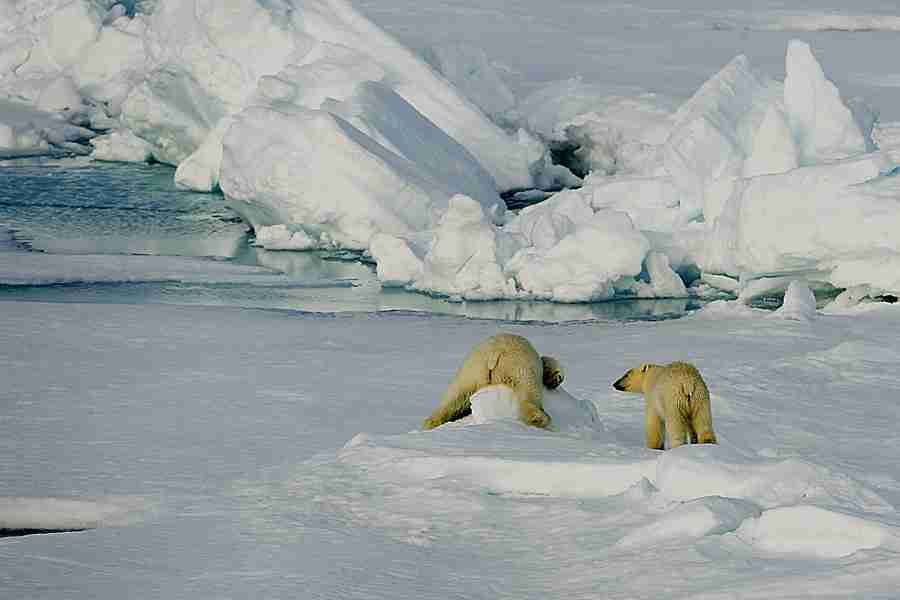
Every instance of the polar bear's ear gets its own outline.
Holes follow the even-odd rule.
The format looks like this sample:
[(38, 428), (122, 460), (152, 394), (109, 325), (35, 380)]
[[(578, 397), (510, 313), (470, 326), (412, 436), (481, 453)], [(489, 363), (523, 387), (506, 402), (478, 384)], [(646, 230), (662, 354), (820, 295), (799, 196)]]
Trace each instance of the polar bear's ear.
[(646, 373), (648, 370), (650, 366), (649, 364), (645, 364), (641, 366), (641, 373)]

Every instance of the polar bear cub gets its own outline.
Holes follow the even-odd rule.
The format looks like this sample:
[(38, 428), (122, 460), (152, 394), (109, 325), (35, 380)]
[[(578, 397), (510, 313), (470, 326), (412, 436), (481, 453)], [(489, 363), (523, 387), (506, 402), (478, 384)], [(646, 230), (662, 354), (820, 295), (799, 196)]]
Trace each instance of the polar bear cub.
[(698, 370), (691, 364), (683, 362), (674, 362), (667, 365), (646, 364), (630, 370), (613, 384), (614, 389), (627, 392), (642, 393), (645, 399), (646, 444), (648, 448), (663, 449), (667, 433), (670, 448), (678, 447), (688, 440), (692, 443), (718, 443), (713, 430), (709, 394), (708, 389)]
[(431, 429), (471, 414), (471, 396), (479, 390), (491, 385), (505, 385), (513, 390), (518, 405), (519, 417), (523, 422), (536, 427), (547, 428), (550, 424), (550, 418), (543, 409), (543, 388), (555, 389), (564, 381), (564, 373), (559, 362), (551, 357), (539, 355), (527, 339), (517, 335), (502, 333), (483, 340), (471, 350), (445, 392), (439, 405), (423, 424), (424, 429)]

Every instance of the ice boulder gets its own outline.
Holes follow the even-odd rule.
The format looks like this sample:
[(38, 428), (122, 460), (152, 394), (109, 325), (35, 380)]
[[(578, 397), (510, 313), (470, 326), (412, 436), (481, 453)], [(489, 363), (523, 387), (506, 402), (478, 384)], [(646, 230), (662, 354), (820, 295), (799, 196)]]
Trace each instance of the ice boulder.
[[(762, 176), (739, 181), (710, 234), (700, 261), (702, 270), (750, 277), (800, 271), (832, 271), (846, 261), (867, 263), (867, 256), (879, 262), (884, 255), (900, 251), (894, 230), (900, 225), (900, 208), (895, 200), (899, 182), (895, 176), (881, 176), (892, 168), (892, 163), (879, 153), (869, 154), (833, 163), (799, 168), (786, 173)], [(878, 281), (841, 280), (848, 284), (871, 283), (877, 285), (894, 283), (897, 279), (884, 271), (877, 270)]]
[(785, 293), (782, 306), (771, 315), (774, 317), (791, 320), (806, 321), (813, 319), (816, 314), (816, 300), (814, 294), (804, 282), (796, 281), (791, 281)]
[(376, 262), (376, 274), (383, 287), (404, 287), (410, 285), (421, 278), (423, 269), (423, 259), (413, 251), (408, 240), (386, 234), (380, 233), (372, 237), (369, 246), (369, 253)]
[(665, 298), (683, 298), (688, 296), (686, 287), (681, 277), (671, 268), (669, 259), (664, 253), (653, 251), (648, 253), (644, 261), (644, 269), (650, 282), (637, 281), (634, 288), (638, 297)]
[(638, 276), (642, 269), (642, 262), (650, 247), (648, 240), (633, 224), (627, 214), (612, 210), (599, 210), (587, 219), (578, 221), (571, 232), (545, 250), (531, 245), (517, 252), (506, 268), (515, 275), (519, 287), (533, 297), (563, 302), (583, 302), (609, 299), (614, 296), (616, 283), (621, 279)]
[(681, 194), (671, 177), (638, 177), (634, 176), (600, 177), (593, 174), (586, 178), (584, 186), (577, 192), (585, 197), (593, 209), (614, 209), (627, 213), (637, 227), (643, 231), (674, 232), (686, 223), (680, 208), (681, 204)]
[(385, 147), (415, 164), (430, 177), (447, 188), (475, 199), (491, 211), (491, 219), (497, 223), (504, 219), (505, 205), (497, 193), (497, 187), (493, 178), (469, 151), (435, 125), (390, 88), (380, 83), (364, 82), (359, 84), (347, 101), (333, 111), (346, 119)]
[(750, 152), (743, 166), (742, 176), (745, 177), (786, 172), (799, 166), (798, 149), (784, 111), (778, 103), (773, 103), (769, 106), (754, 138)]
[(844, 158), (866, 152), (868, 143), (851, 111), (843, 102), (836, 86), (826, 78), (822, 68), (813, 55), (809, 45), (798, 40), (792, 40), (788, 46), (786, 57), (786, 77), (784, 85), (784, 101), (790, 126), (799, 145), (800, 163), (808, 165), (824, 161)]
[(718, 179), (742, 175), (744, 161), (752, 152), (754, 137), (769, 107), (778, 97), (781, 87), (756, 73), (744, 55), (735, 58), (718, 73), (703, 84), (693, 97), (680, 107), (673, 117), (675, 123), (663, 149), (665, 168), (683, 194), (682, 208), (690, 217), (702, 214), (707, 188)]
[(517, 293), (515, 281), (505, 273), (504, 266), (517, 247), (509, 235), (490, 223), (480, 204), (467, 196), (457, 195), (451, 199), (449, 207), (439, 223), (427, 254), (424, 259), (422, 277), (414, 282), (415, 289), (461, 299), (486, 300), (515, 297)]
[[(415, 241), (409, 236), (394, 236), (402, 239), (377, 238), (370, 251), (378, 263), (379, 277), (393, 285), (405, 285), (422, 292), (469, 300), (508, 299), (543, 299), (561, 302), (580, 302), (611, 299), (618, 289), (627, 294), (632, 293), (650, 244), (625, 213), (606, 209), (594, 211), (576, 191), (564, 191), (540, 204), (526, 208), (503, 226), (494, 225), (480, 204), (465, 196), (454, 197), (427, 244), (421, 244), (421, 234)], [(658, 287), (648, 286), (650, 296), (656, 289), (668, 297), (678, 276), (660, 260)]]
[(428, 47), (422, 53), (425, 61), (452, 84), (487, 115), (497, 122), (505, 122), (510, 120), (510, 113), (516, 105), (516, 100), (512, 92), (500, 76), (500, 72), (491, 62), (483, 50), (470, 44), (446, 43)]
[(122, 130), (99, 136), (90, 140), (93, 150), (92, 157), (101, 161), (124, 162), (145, 162), (152, 156), (152, 148), (147, 142), (137, 137), (128, 130)]
[[(248, 109), (239, 115), (225, 136), (220, 185), (227, 198), (255, 227), (284, 224), (300, 227), (321, 247), (336, 245), (352, 249), (367, 249), (371, 238), (377, 233), (407, 235), (434, 227), (456, 191), (433, 177), (429, 169), (389, 150), (343, 119), (325, 111), (313, 111), (286, 106), (282, 110), (260, 107)], [(501, 209), (498, 198), (494, 195), (482, 200), (489, 215), (496, 215)]]

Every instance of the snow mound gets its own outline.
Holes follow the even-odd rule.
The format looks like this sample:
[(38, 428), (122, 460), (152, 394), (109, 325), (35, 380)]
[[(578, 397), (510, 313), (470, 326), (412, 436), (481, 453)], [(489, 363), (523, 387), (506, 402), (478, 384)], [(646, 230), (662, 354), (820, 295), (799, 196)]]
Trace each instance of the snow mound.
[(147, 508), (146, 502), (140, 498), (128, 497), (116, 497), (94, 500), (51, 497), (2, 497), (0, 501), (0, 533), (4, 530), (14, 530), (65, 531), (91, 529), (103, 526), (120, 526), (135, 521)]
[(459, 422), (446, 425), (430, 432), (403, 436), (380, 436), (358, 435), (339, 453), (338, 460), (344, 465), (365, 469), (368, 477), (399, 485), (409, 486), (428, 481), (444, 481), (458, 486), (509, 494), (543, 495), (558, 497), (585, 498), (606, 497), (622, 493), (643, 477), (652, 476), (655, 458), (638, 456), (624, 457), (611, 455), (586, 457), (585, 453), (589, 447), (580, 439), (534, 429), (521, 424), (500, 421), (489, 424), (474, 426)]
[[(543, 408), (551, 418), (553, 431), (572, 431), (596, 429), (600, 421), (596, 408), (593, 404), (573, 396), (560, 387), (552, 390), (544, 389)], [(520, 418), (517, 402), (512, 389), (502, 385), (491, 385), (480, 390), (470, 397), (472, 412), (469, 423), (484, 424), (499, 420), (516, 421)]]
[(714, 496), (709, 496), (681, 503), (655, 520), (634, 529), (616, 543), (619, 548), (629, 548), (652, 547), (669, 542), (682, 544), (687, 540), (696, 539), (709, 535), (716, 535), (734, 531), (747, 519), (761, 514), (759, 508), (750, 501)]
[(756, 550), (771, 554), (830, 559), (844, 557), (864, 549), (883, 548), (895, 552), (900, 551), (900, 530), (896, 527), (883, 524), (877, 521), (835, 511), (816, 506), (800, 505), (767, 510), (757, 517), (748, 519), (737, 529), (736, 536)]
[(708, 496), (717, 496), (746, 499), (764, 508), (811, 502), (847, 507), (851, 509), (879, 513), (893, 512), (893, 507), (872, 491), (845, 475), (833, 472), (825, 467), (795, 459), (769, 460), (747, 455), (725, 444), (685, 445), (663, 453), (658, 462), (655, 483), (662, 494), (678, 500), (690, 500)]

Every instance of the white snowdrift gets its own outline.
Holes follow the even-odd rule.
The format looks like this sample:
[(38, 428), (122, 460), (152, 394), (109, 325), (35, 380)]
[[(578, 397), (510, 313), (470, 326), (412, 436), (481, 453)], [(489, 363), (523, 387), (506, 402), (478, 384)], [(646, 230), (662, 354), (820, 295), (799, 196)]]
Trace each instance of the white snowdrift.
[(662, 454), (659, 459), (654, 484), (667, 497), (684, 501), (710, 496), (748, 499), (764, 508), (793, 504), (815, 502), (858, 509), (862, 507), (871, 512), (882, 513), (893, 512), (893, 507), (879, 496), (845, 475), (832, 472), (827, 468), (796, 459), (774, 460), (747, 455), (738, 449), (726, 444), (685, 445)]
[[(294, 500), (331, 506), (338, 514), (389, 529), (398, 527), (408, 532), (420, 520), (463, 518), (460, 509), (478, 497), (505, 495), (524, 497), (552, 496), (556, 505), (569, 498), (588, 502), (603, 498), (603, 506), (618, 506), (628, 518), (616, 526), (622, 532), (614, 546), (617, 551), (631, 552), (671, 545), (683, 546), (709, 536), (727, 536), (751, 553), (790, 555), (799, 558), (834, 558), (877, 547), (893, 551), (900, 547), (893, 506), (864, 485), (837, 471), (797, 459), (775, 460), (748, 454), (726, 444), (685, 446), (664, 452), (619, 445), (612, 429), (595, 418), (594, 409), (561, 390), (546, 392), (545, 407), (559, 427), (557, 432), (537, 430), (518, 422), (511, 389), (493, 385), (472, 396), (473, 415), (431, 431), (385, 436), (358, 434), (334, 455), (321, 455), (300, 470), (290, 490)], [(433, 498), (426, 510), (412, 498)], [(384, 501), (371, 504), (384, 493)]]
[(766, 510), (761, 516), (747, 520), (735, 532), (737, 537), (757, 550), (778, 555), (791, 554), (796, 556), (829, 559), (844, 557), (861, 550), (882, 547), (893, 552), (900, 551), (900, 529), (876, 521), (815, 506), (800, 505)]

